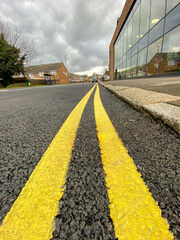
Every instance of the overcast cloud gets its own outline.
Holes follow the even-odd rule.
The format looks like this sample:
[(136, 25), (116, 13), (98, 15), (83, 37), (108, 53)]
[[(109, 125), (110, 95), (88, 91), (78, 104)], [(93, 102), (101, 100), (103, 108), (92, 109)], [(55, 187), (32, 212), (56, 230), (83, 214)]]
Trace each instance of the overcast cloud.
[(126, 0), (63, 0), (0, 0), (0, 20), (5, 21), (20, 31), (26, 38), (35, 40), (37, 47), (37, 56), (36, 63), (41, 64), (52, 63), (61, 61), (65, 62), (65, 56), (66, 56), (68, 71), (71, 72), (83, 72), (99, 66), (102, 66), (105, 61), (108, 65), (108, 51), (110, 42), (116, 26), (117, 17), (119, 17)]

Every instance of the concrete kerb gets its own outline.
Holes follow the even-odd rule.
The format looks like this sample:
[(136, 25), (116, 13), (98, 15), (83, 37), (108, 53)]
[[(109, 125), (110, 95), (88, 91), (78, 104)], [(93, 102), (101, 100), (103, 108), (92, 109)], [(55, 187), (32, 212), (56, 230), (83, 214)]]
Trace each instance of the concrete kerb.
[[(110, 85), (106, 85), (101, 82), (100, 84), (104, 87), (110, 91), (122, 100), (127, 103), (135, 109), (140, 112), (144, 115), (152, 118), (156, 121), (158, 122), (162, 122), (170, 127), (178, 133), (180, 134), (180, 118), (179, 121), (172, 117), (170, 117), (165, 114), (164, 113), (151, 108), (149, 105), (142, 105), (134, 101), (128, 97), (123, 94), (122, 92), (118, 92), (114, 87)], [(126, 88), (128, 88), (127, 86)]]

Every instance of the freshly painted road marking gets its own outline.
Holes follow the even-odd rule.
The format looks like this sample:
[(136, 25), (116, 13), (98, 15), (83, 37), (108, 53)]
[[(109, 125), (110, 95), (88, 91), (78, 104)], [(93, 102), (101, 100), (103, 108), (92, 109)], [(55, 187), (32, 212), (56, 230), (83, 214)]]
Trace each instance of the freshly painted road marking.
[(22, 190), (19, 196), (6, 216), (0, 228), (0, 240), (49, 240), (52, 236), (54, 221), (54, 217), (56, 216), (58, 209), (58, 204), (63, 194), (66, 174), (76, 134), (83, 111), (90, 96), (95, 86), (86, 94), (86, 95), (74, 109), (69, 116), (55, 137), (47, 150), (33, 172), (25, 186)]
[(169, 231), (169, 226), (166, 220), (162, 218), (161, 211), (152, 196), (137, 170), (135, 165), (132, 160), (118, 135), (115, 130), (101, 102), (98, 86), (94, 97), (95, 118), (97, 128), (103, 166), (106, 176), (106, 181), (110, 203), (110, 215), (114, 223), (115, 235), (118, 239), (129, 240), (147, 239), (150, 240), (169, 240), (173, 239), (173, 235)]

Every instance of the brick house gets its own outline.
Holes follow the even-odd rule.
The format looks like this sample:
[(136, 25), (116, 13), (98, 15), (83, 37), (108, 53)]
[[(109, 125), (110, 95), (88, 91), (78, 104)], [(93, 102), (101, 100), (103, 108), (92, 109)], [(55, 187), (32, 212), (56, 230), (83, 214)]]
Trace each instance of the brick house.
[(61, 63), (56, 63), (37, 65), (33, 66), (25, 67), (25, 75), (30, 81), (33, 80), (44, 80), (45, 78), (45, 74), (46, 76), (48, 75), (51, 80), (55, 80), (56, 84), (65, 84), (69, 83), (68, 76), (68, 72), (63, 62), (59, 62)]

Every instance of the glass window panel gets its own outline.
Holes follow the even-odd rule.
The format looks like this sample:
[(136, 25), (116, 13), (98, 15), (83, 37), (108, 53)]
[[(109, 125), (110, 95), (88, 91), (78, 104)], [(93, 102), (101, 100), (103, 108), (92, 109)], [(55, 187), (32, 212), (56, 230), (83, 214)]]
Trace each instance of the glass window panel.
[(130, 60), (132, 59), (130, 59), (128, 60), (127, 61), (126, 69), (127, 67), (126, 74), (126, 78), (130, 78), (131, 77), (130, 70)]
[(137, 47), (139, 47), (139, 51), (146, 47), (148, 42), (148, 34), (147, 34), (142, 38), (141, 38), (139, 42), (139, 46)]
[(120, 59), (122, 56), (122, 41), (120, 37), (119, 43), (120, 47), (119, 45), (119, 49)]
[(140, 6), (139, 4), (133, 16), (132, 20), (133, 28), (132, 41), (132, 45), (134, 45), (139, 39), (139, 27), (140, 11)]
[(151, 13), (150, 24), (150, 28), (151, 28), (160, 21), (163, 16), (164, 18), (165, 10), (165, 0), (151, 0)]
[(123, 63), (122, 76), (121, 74), (122, 78), (125, 78), (126, 74), (125, 76), (126, 68), (126, 62)]
[(132, 56), (136, 54), (138, 51), (138, 43), (136, 44), (132, 47)]
[(163, 35), (163, 29), (164, 23), (164, 19), (160, 21), (154, 28), (150, 30), (149, 35), (149, 43), (151, 43)]
[(124, 31), (121, 38), (122, 44), (122, 57), (124, 54)]
[(180, 24), (180, 3), (176, 8), (171, 11), (166, 17), (165, 24), (165, 33), (169, 31)]
[(159, 39), (150, 45), (148, 47), (147, 64), (147, 74), (150, 75), (154, 75), (159, 73), (159, 67), (161, 59), (161, 50), (162, 42), (162, 38)]
[(122, 54), (121, 45), (121, 40), (119, 40), (119, 59), (120, 59)]
[(167, 13), (172, 9), (179, 3), (180, 3), (180, 0), (167, 0), (166, 13)]
[(121, 64), (120, 63), (119, 72), (120, 70), (119, 79), (123, 78), (122, 77), (123, 65)]
[(118, 42), (116, 42), (116, 63), (118, 60)]
[(120, 75), (120, 66), (118, 64), (117, 73), (117, 79), (119, 79)]
[(119, 62), (120, 62), (121, 65), (122, 61), (122, 59), (121, 57)]
[(127, 59), (128, 59), (132, 56), (131, 49), (127, 52)]
[(124, 32), (124, 42), (123, 46), (124, 48), (124, 53), (128, 52), (127, 51), (127, 27)]
[(127, 46), (128, 44), (127, 49), (130, 49), (132, 46), (132, 18), (129, 22), (128, 27), (128, 35)]
[(127, 61), (126, 60), (126, 54), (125, 54), (122, 59), (123, 62)]
[(137, 76), (145, 76), (146, 74), (146, 64), (147, 52), (147, 48), (144, 49), (138, 53), (138, 57), (137, 70)]
[(34, 74), (29, 74), (29, 77), (32, 78), (34, 77)]
[(119, 56), (120, 58), (119, 54), (120, 56), (119, 51), (119, 41), (118, 39), (117, 46), (117, 59), (119, 62)]
[(137, 64), (137, 54), (135, 55), (131, 58), (131, 67), (130, 72), (132, 77), (136, 77), (137, 73), (136, 70), (137, 72), (136, 68)]
[(142, 0), (141, 3), (140, 21), (140, 38), (142, 37), (148, 32), (149, 28), (149, 20), (150, 16), (149, 18), (150, 12), (150, 1), (148, 0)]
[(136, 0), (134, 6), (133, 5), (133, 10), (131, 11), (135, 12), (135, 11), (138, 6), (140, 2), (140, 0)]
[(128, 19), (130, 20), (131, 19), (133, 14), (133, 10), (131, 11), (130, 12)]
[(114, 64), (116, 64), (116, 43), (114, 46)]
[(164, 36), (163, 44), (162, 57), (162, 61), (163, 61), (160, 71), (161, 69), (161, 73), (165, 72), (167, 73), (180, 71), (180, 26), (177, 27), (165, 35)]
[(125, 62), (124, 73), (123, 71), (124, 75), (124, 78), (126, 78), (127, 68), (127, 62)]
[(121, 39), (121, 44), (122, 56), (124, 55), (124, 48), (123, 46), (124, 42), (123, 41), (124, 37), (124, 33)]

